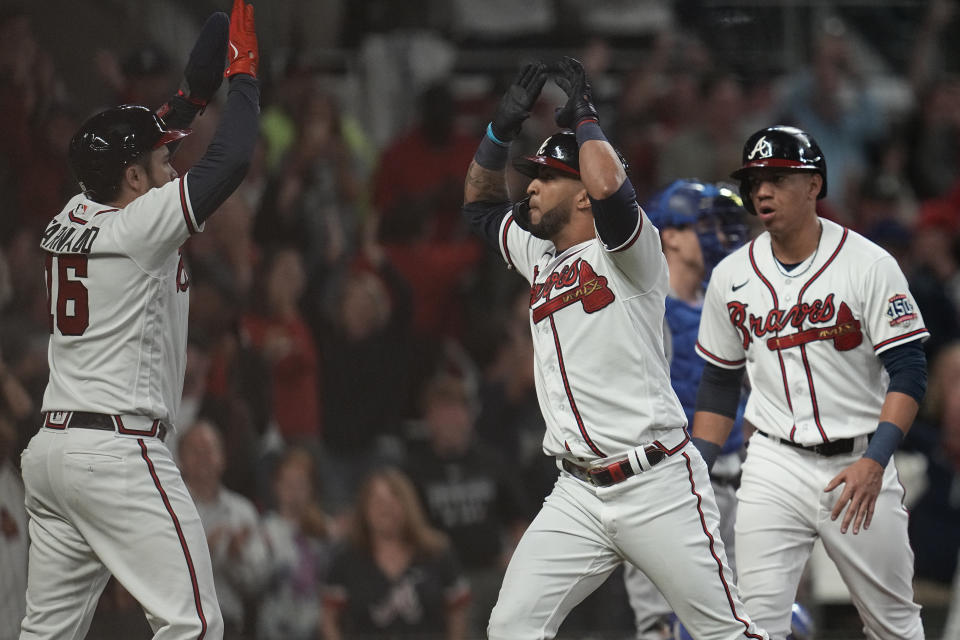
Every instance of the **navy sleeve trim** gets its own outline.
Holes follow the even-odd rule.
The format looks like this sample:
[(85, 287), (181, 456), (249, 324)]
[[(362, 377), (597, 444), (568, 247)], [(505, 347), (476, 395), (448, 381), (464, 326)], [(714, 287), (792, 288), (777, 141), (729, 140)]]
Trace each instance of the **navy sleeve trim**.
[(895, 346), (878, 355), (890, 377), (887, 392), (893, 391), (903, 393), (910, 396), (920, 403), (925, 395), (927, 380), (927, 366), (925, 353), (919, 340), (909, 342)]
[(201, 224), (235, 191), (246, 175), (259, 133), (259, 83), (249, 75), (239, 74), (231, 79), (227, 102), (215, 133), (204, 155), (189, 171), (190, 180), (189, 195), (195, 220)]
[(615, 250), (629, 245), (637, 238), (642, 227), (642, 218), (632, 183), (627, 178), (614, 194), (605, 199), (601, 200), (590, 198), (594, 217), (594, 221), (598, 236), (608, 250)]
[(509, 202), (496, 202), (478, 201), (464, 204), (461, 211), (469, 227), (476, 233), (484, 238), (489, 245), (499, 251), (501, 247), (500, 229), (503, 219), (514, 209)]
[(695, 406), (695, 411), (705, 411), (725, 416), (735, 420), (739, 404), (744, 368), (730, 369), (725, 369), (708, 362), (704, 366), (698, 389)]

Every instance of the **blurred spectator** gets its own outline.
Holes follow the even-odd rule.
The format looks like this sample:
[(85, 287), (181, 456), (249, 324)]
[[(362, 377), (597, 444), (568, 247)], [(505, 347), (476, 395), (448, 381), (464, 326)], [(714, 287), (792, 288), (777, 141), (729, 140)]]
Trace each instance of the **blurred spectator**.
[(252, 638), (252, 629), (247, 621), (253, 619), (252, 602), (258, 595), (265, 581), (268, 564), (267, 550), (262, 533), (259, 515), (251, 501), (221, 485), (226, 462), (220, 432), (211, 422), (201, 419), (190, 427), (178, 440), (178, 458), (184, 480), (196, 505), (206, 535), (212, 561), (215, 585), (227, 637), (239, 639)]
[(336, 306), (334, 315), (323, 322), (317, 335), (322, 354), (324, 411), (324, 456), (321, 470), (324, 504), (334, 514), (342, 513), (355, 498), (356, 478), (364, 476), (376, 466), (389, 459), (399, 437), (400, 425), (411, 391), (408, 334), (410, 319), (410, 291), (406, 282), (377, 248), (367, 246), (367, 269), (360, 265), (348, 272), (335, 291)]
[(428, 523), (409, 477), (394, 469), (386, 468), (369, 475), (362, 486), (348, 540), (333, 556), (323, 599), (323, 639), (330, 640), (348, 638), (355, 640), (464, 640), (470, 591), (446, 538)]
[(910, 440), (911, 445), (928, 455), (928, 488), (911, 509), (909, 527), (911, 545), (914, 549), (916, 577), (950, 585), (958, 566), (957, 561), (960, 550), (960, 342), (955, 341), (944, 347), (932, 364), (929, 384), (921, 420), (916, 433)]
[(97, 51), (94, 58), (98, 73), (111, 94), (108, 98), (108, 106), (123, 104), (135, 104), (147, 106), (154, 109), (163, 104), (176, 89), (179, 70), (175, 68), (169, 55), (156, 43), (145, 43), (128, 52), (120, 59), (115, 52), (105, 49)]
[(945, 202), (929, 201), (923, 205), (913, 232), (910, 255), (911, 271), (907, 274), (910, 287), (931, 335), (924, 345), (928, 361), (932, 361), (944, 345), (960, 337), (960, 318), (957, 313), (960, 308), (960, 261), (957, 232), (960, 221), (954, 208)]
[(272, 416), (278, 432), (288, 444), (299, 444), (315, 449), (319, 444), (321, 432), (319, 365), (317, 349), (311, 332), (304, 319), (299, 307), (305, 286), (305, 275), (301, 255), (293, 248), (277, 248), (264, 260), (256, 293), (251, 301), (253, 308), (242, 317), (242, 333), (270, 366), (272, 390)]
[(806, 131), (819, 142), (825, 157), (830, 159), (827, 166), (828, 199), (842, 212), (844, 207), (858, 192), (860, 182), (867, 173), (867, 145), (883, 133), (883, 119), (880, 107), (865, 86), (866, 80), (856, 58), (851, 51), (850, 37), (842, 23), (834, 18), (826, 21), (816, 43), (810, 67), (803, 67), (789, 78), (781, 106), (781, 118), (784, 124), (795, 124)]
[(960, 77), (951, 74), (934, 80), (930, 85), (920, 88), (916, 96), (916, 108), (907, 122), (905, 132), (908, 148), (908, 159), (905, 166), (910, 184), (919, 199), (936, 198), (947, 193), (960, 173), (960, 153), (957, 146), (960, 141)]
[(11, 205), (0, 218), (0, 238), (5, 244), (19, 231), (25, 228), (35, 235), (62, 207), (57, 202), (64, 190), (78, 190), (69, 175), (64, 159), (65, 145), (73, 130), (74, 121), (63, 122), (68, 110), (56, 105), (65, 103), (64, 91), (49, 51), (38, 42), (31, 20), (25, 10), (14, 7), (0, 8), (0, 186), (12, 190), (7, 199)]
[[(263, 200), (255, 222), (254, 234), (259, 244), (268, 248), (280, 245), (296, 247), (302, 254), (311, 299), (322, 301), (324, 289), (345, 266), (358, 250), (361, 224), (368, 210), (367, 191), (362, 166), (345, 137), (343, 129), (344, 120), (336, 95), (315, 85), (299, 92), (300, 101), (290, 107), (296, 109), (294, 122), (296, 135), (263, 195)], [(312, 317), (315, 313), (312, 308), (307, 314)]]
[(520, 480), (511, 470), (506, 457), (479, 440), (475, 435), (474, 426), (478, 408), (475, 395), (464, 378), (441, 372), (426, 385), (422, 402), (427, 441), (412, 443), (405, 466), (408, 474), (417, 488), (431, 522), (448, 536), (470, 582), (473, 597), (471, 611), (471, 635), (483, 637), (510, 556), (526, 526)]
[[(14, 461), (18, 453), (16, 432), (4, 411), (0, 411), (0, 565), (3, 569), (0, 573), (0, 640), (13, 640), (19, 637), (20, 625), (26, 610), (26, 585), (28, 540), (27, 529), (27, 517), (24, 505), (24, 490), (19, 471)], [(0, 384), (10, 374), (0, 370)], [(0, 409), (6, 404), (4, 395), (0, 393)]]
[(743, 129), (743, 115), (745, 108), (745, 100), (742, 86), (736, 77), (727, 73), (711, 73), (701, 81), (698, 96), (700, 108), (689, 123), (685, 123), (660, 151), (658, 162), (658, 184), (665, 185), (681, 177), (697, 177), (708, 182), (729, 180), (730, 171), (741, 164), (742, 142), (751, 132)]
[(374, 204), (380, 216), (380, 239), (386, 243), (408, 243), (418, 241), (447, 241), (464, 235), (460, 220), (455, 214), (462, 203), (462, 167), (471, 161), (476, 145), (476, 137), (458, 129), (456, 103), (448, 85), (442, 82), (431, 85), (420, 95), (418, 105), (419, 120), (414, 127), (391, 142), (381, 154), (374, 181)]
[(906, 129), (909, 157), (905, 167), (911, 185), (918, 198), (924, 199), (942, 196), (950, 189), (960, 172), (960, 155), (957, 150), (957, 143), (960, 136), (960, 80), (956, 57), (957, 7), (955, 0), (931, 0), (926, 7), (926, 13), (918, 31), (915, 35), (909, 77), (914, 93), (914, 108), (908, 120)]
[(276, 508), (264, 517), (264, 529), (270, 555), (270, 563), (268, 584), (260, 603), (257, 630), (257, 640), (315, 640), (318, 636), (321, 613), (319, 602), (321, 585), (328, 565), (330, 526), (314, 496), (314, 462), (309, 452), (299, 448), (290, 448), (282, 456), (275, 471), (273, 485)]

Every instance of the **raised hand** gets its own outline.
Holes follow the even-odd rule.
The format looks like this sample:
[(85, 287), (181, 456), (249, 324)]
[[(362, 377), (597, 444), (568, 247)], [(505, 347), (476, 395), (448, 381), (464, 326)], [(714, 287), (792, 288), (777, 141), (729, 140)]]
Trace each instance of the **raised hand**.
[(248, 74), (256, 78), (259, 60), (258, 42), (255, 27), (253, 6), (247, 4), (242, 0), (235, 0), (230, 18), (229, 35), (228, 64), (224, 75), (228, 77), (240, 73)]
[(540, 94), (547, 77), (546, 66), (541, 62), (528, 63), (523, 67), (501, 99), (491, 123), (491, 129), (494, 136), (502, 142), (512, 141), (519, 133), (523, 123), (529, 116), (532, 108)]
[(569, 57), (564, 57), (559, 62), (554, 72), (554, 81), (566, 94), (568, 98), (566, 104), (555, 111), (555, 121), (558, 126), (563, 128), (572, 129), (581, 121), (585, 119), (599, 120), (597, 111), (592, 102), (592, 89), (586, 77), (582, 64), (576, 59)]

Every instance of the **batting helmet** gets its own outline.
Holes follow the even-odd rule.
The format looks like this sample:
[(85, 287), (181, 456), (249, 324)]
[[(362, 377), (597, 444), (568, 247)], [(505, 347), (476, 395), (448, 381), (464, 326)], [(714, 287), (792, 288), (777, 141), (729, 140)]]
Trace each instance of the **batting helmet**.
[(577, 178), (580, 178), (579, 163), (579, 149), (575, 133), (571, 131), (564, 130), (552, 135), (545, 140), (534, 154), (517, 158), (513, 164), (517, 171), (531, 178), (536, 178), (539, 174), (539, 169), (543, 166), (555, 169)]
[(747, 179), (752, 170), (763, 168), (781, 168), (791, 170), (817, 172), (822, 178), (822, 185), (817, 198), (824, 198), (827, 194), (827, 179), (825, 158), (817, 143), (809, 134), (795, 127), (778, 125), (763, 129), (750, 136), (743, 147), (742, 166), (731, 174), (732, 178), (740, 181), (740, 192), (744, 197), (744, 206), (752, 214), (756, 214), (751, 200), (749, 185)]
[(124, 105), (103, 111), (87, 120), (72, 138), (69, 146), (68, 159), (71, 168), (85, 195), (92, 200), (103, 203), (112, 202), (119, 192), (124, 169), (144, 154), (188, 135), (192, 130), (169, 129), (155, 113), (144, 106)]

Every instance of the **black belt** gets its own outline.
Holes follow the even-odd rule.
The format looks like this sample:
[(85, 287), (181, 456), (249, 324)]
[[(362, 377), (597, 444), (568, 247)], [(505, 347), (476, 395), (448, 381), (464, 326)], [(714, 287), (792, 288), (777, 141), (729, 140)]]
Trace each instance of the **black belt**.
[(74, 428), (113, 431), (129, 435), (140, 435), (150, 437), (154, 435), (162, 441), (166, 438), (168, 431), (167, 424), (156, 420), (156, 430), (153, 434), (153, 429), (147, 430), (142, 430), (127, 429), (117, 426), (114, 416), (104, 414), (76, 411), (71, 413), (67, 426), (59, 426), (48, 423), (44, 426), (55, 429)]
[[(595, 486), (604, 487), (616, 484), (634, 475), (634, 470), (628, 458), (611, 464), (605, 467), (588, 468), (577, 465), (566, 458), (562, 458), (562, 466), (567, 472), (581, 480)], [(651, 467), (663, 461), (667, 456), (665, 452), (652, 444), (644, 449), (648, 462)]]
[[(818, 454), (827, 457), (851, 453), (855, 450), (857, 439), (853, 438), (841, 439), (813, 445), (804, 445), (782, 438), (776, 438), (776, 442), (798, 449)], [(769, 439), (774, 439), (773, 437), (757, 429), (757, 433)]]

